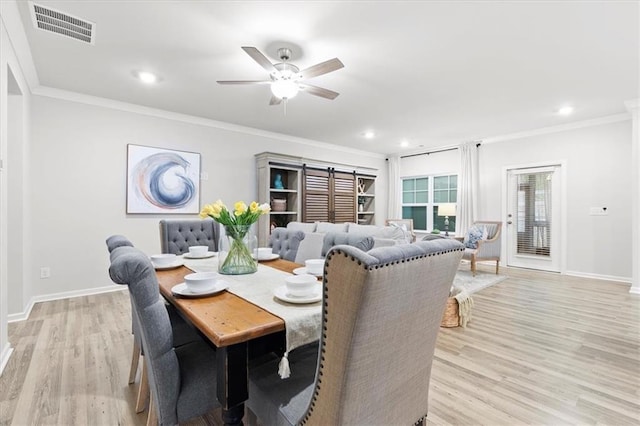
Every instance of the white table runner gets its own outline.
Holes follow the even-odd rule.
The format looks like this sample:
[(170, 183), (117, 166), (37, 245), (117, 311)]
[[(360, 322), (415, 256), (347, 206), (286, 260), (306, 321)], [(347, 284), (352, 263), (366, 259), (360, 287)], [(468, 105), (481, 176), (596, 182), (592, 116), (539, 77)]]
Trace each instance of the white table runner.
[[(259, 264), (257, 272), (253, 274), (239, 275), (221, 275), (221, 279), (229, 283), (228, 291), (262, 308), (284, 320), (286, 331), (286, 350), (285, 357), (281, 363), (280, 374), (282, 378), (288, 377), (288, 352), (303, 345), (319, 340), (321, 333), (321, 313), (322, 309), (321, 302), (309, 304), (289, 304), (274, 297), (274, 290), (285, 284), (284, 278), (292, 274)], [(196, 272), (217, 272), (218, 262), (217, 257), (205, 259), (184, 259), (185, 266)]]

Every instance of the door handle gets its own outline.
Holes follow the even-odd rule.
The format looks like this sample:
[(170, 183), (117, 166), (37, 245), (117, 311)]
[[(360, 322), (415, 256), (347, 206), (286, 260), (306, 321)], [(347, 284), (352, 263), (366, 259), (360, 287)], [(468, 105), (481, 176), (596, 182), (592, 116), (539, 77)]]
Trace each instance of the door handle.
[(509, 225), (513, 223), (512, 221), (507, 221), (507, 225), (508, 223)]

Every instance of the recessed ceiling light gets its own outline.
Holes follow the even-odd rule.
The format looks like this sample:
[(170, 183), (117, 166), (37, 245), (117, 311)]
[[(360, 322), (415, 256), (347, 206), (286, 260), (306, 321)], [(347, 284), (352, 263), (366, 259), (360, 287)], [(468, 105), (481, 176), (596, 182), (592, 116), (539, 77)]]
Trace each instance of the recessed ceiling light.
[(145, 71), (141, 71), (137, 73), (137, 76), (143, 83), (148, 84), (152, 84), (156, 82), (158, 77), (154, 74), (150, 72)]
[(403, 140), (402, 142), (401, 140), (400, 146), (403, 147), (407, 147), (409, 146), (409, 142), (407, 140)]
[(570, 106), (565, 106), (559, 109), (558, 108), (557, 114), (560, 115), (570, 115), (574, 110), (574, 108)]
[(375, 133), (372, 131), (367, 131), (363, 133), (364, 138), (369, 139), (371, 139), (375, 137)]

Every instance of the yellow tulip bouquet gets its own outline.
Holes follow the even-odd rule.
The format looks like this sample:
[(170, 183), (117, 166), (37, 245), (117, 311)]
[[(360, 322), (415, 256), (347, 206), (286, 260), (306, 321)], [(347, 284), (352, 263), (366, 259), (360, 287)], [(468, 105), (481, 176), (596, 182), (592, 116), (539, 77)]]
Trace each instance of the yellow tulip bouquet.
[(253, 200), (248, 206), (242, 201), (237, 201), (232, 213), (220, 199), (212, 204), (207, 204), (202, 207), (200, 214), (202, 218), (210, 217), (217, 222), (224, 226), (225, 232), (229, 242), (228, 247), (219, 247), (219, 272), (223, 274), (244, 274), (257, 272), (257, 262), (254, 258), (249, 247), (248, 235), (251, 225), (256, 222), (261, 215), (266, 214), (270, 211), (270, 207), (267, 203), (259, 204)]

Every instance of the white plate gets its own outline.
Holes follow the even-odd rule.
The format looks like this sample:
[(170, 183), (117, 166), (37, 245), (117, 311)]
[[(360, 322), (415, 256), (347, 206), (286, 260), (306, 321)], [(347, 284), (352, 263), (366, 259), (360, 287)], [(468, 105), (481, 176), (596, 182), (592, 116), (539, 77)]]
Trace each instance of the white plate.
[(279, 254), (275, 253), (271, 253), (273, 254), (269, 254), (266, 256), (262, 256), (258, 257), (257, 261), (268, 261), (277, 259), (280, 257)]
[(152, 265), (154, 266), (155, 270), (165, 270), (177, 268), (184, 265), (184, 263), (183, 259), (179, 258), (178, 257), (175, 261), (170, 264), (166, 265), (159, 265), (155, 264), (152, 260)]
[(296, 304), (305, 304), (314, 303), (322, 300), (322, 287), (319, 283), (312, 293), (308, 296), (293, 296), (287, 293), (286, 286), (287, 285), (283, 285), (274, 289), (274, 296), (279, 299), (286, 302)]
[(226, 281), (218, 280), (213, 287), (199, 292), (194, 292), (188, 289), (185, 283), (181, 283), (174, 286), (171, 290), (173, 294), (185, 297), (200, 297), (212, 295), (220, 292), (227, 289), (229, 285)]
[[(294, 269), (292, 272), (296, 275), (302, 275), (306, 274), (311, 275), (313, 275), (308, 272), (306, 267), (301, 267)], [(318, 275), (315, 276), (317, 277), (321, 277), (324, 275), (320, 274)]]
[(210, 251), (205, 255), (203, 256), (193, 256), (188, 252), (184, 253), (183, 256), (184, 258), (191, 259), (200, 259), (209, 258), (214, 256), (218, 253)]

